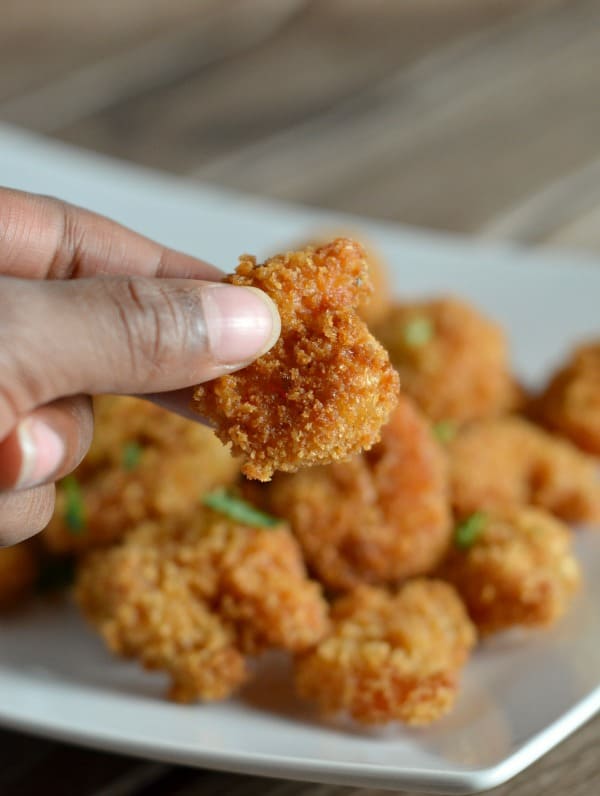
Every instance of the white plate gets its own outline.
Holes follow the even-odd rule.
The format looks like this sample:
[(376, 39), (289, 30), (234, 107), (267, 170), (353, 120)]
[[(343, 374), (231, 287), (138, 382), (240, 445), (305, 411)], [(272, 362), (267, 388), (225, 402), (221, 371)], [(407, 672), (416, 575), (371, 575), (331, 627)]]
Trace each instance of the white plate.
[[(511, 778), (575, 730), (600, 708), (600, 535), (581, 531), (576, 540), (586, 577), (586, 586), (567, 617), (554, 631), (521, 638), (514, 634), (498, 638), (478, 650), (465, 671), (463, 692), (453, 713), (431, 729), (416, 731), (394, 726), (375, 733), (321, 722), (289, 692), (285, 662), (273, 657), (260, 667), (258, 680), (236, 699), (221, 705), (181, 707), (162, 701), (163, 678), (141, 672), (135, 665), (114, 660), (69, 605), (37, 606), (17, 617), (0, 621), (0, 724), (94, 747), (196, 766), (333, 783), (458, 793), (486, 789)], [(361, 220), (231, 194), (205, 186), (200, 187), (71, 150), (7, 128), (0, 128), (0, 183), (61, 196), (110, 215), (154, 237), (231, 269), (242, 250), (264, 255), (314, 232), (316, 228), (351, 227), (376, 242), (395, 268), (396, 291), (406, 294), (449, 290), (469, 296), (500, 320), (510, 332), (518, 372), (529, 381), (538, 381), (576, 339), (599, 330), (600, 266), (566, 255), (530, 254), (511, 247), (492, 247), (407, 230), (394, 225)]]

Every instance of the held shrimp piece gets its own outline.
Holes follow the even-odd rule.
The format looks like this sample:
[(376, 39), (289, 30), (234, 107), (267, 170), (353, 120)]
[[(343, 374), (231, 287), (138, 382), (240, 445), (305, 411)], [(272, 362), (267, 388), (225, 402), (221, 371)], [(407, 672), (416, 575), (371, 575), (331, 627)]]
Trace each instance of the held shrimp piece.
[(212, 700), (225, 698), (249, 677), (245, 657), (273, 647), (299, 653), (317, 643), (328, 629), (327, 608), (318, 585), (307, 579), (298, 545), (283, 523), (267, 527), (252, 527), (207, 509), (199, 509), (192, 517), (159, 523), (147, 521), (131, 532), (119, 546), (92, 551), (80, 562), (75, 594), (86, 616), (94, 624), (114, 653), (138, 659), (146, 669), (166, 670), (173, 680), (169, 695), (175, 701)]
[(570, 439), (573, 443), (595, 455), (600, 455), (600, 342), (591, 342), (578, 348), (571, 357), (553, 377), (542, 395), (533, 403), (533, 415), (550, 429)]
[(243, 256), (235, 274), (226, 278), (231, 284), (261, 288), (275, 301), (281, 317), (282, 329), (280, 338), (271, 350), (247, 368), (196, 387), (193, 408), (214, 423), (220, 440), (233, 444), (233, 452), (243, 456), (242, 472), (250, 478), (265, 481), (277, 470), (293, 472), (302, 467), (336, 461), (373, 445), (397, 400), (398, 378), (385, 351), (370, 333), (356, 311), (370, 292), (365, 255), (360, 245), (346, 239), (338, 239), (327, 245), (279, 255), (259, 264), (251, 256)]
[(262, 489), (264, 503), (271, 512), (286, 519), (299, 541), (309, 568), (321, 582), (334, 591), (347, 590), (361, 583), (383, 584), (392, 583), (411, 575), (424, 573), (435, 567), (445, 552), (451, 530), (447, 484), (446, 460), (427, 423), (409, 399), (403, 396), (382, 433), (382, 440), (369, 451), (355, 456), (350, 461), (308, 469), (292, 475), (278, 474), (270, 485)]
[(439, 573), (457, 589), (480, 633), (487, 634), (514, 626), (545, 626), (553, 624), (564, 614), (580, 582), (580, 570), (571, 547), (571, 533), (568, 527), (545, 512), (534, 508), (516, 508), (507, 511), (474, 514), (457, 524), (454, 543)]
[(383, 321), (374, 328), (374, 334), (389, 352), (393, 364), (398, 370), (403, 389), (433, 421), (452, 421), (460, 423), (474, 419), (498, 414), (512, 407), (518, 400), (519, 391), (510, 373), (505, 335), (499, 326), (466, 302), (452, 297), (446, 297), (430, 301), (397, 304)]
[(239, 464), (209, 429), (191, 420), (187, 420), (147, 402), (127, 397), (105, 396), (95, 400), (95, 435), (90, 451), (77, 470), (58, 485), (55, 515), (42, 537), (50, 551), (59, 553), (76, 552), (110, 543), (121, 538), (128, 529), (146, 519), (176, 516), (188, 513), (197, 505), (202, 494), (215, 486), (232, 482), (239, 472)]
[[(363, 241), (367, 266), (368, 278), (372, 288), (371, 295), (364, 299), (358, 309), (358, 313), (370, 328), (384, 319), (392, 308), (392, 295), (389, 265), (381, 253), (368, 242)], [(351, 231), (339, 231), (329, 234), (323, 233), (315, 236), (299, 248), (311, 247), (318, 248), (326, 244), (334, 238), (353, 238)]]
[(481, 421), (463, 429), (449, 445), (451, 495), (454, 508), (460, 517), (478, 510), (502, 509), (510, 506), (536, 505), (568, 522), (598, 522), (600, 518), (600, 480), (594, 460), (567, 442), (544, 431), (526, 420), (516, 417), (506, 417), (493, 420)]
[(452, 587), (438, 580), (417, 579), (407, 582), (395, 595), (376, 588), (363, 586), (336, 601), (332, 609), (332, 631), (315, 649), (299, 656), (296, 665), (296, 686), (300, 697), (316, 702), (322, 713), (328, 715), (346, 712), (357, 721), (366, 724), (379, 724), (397, 720), (413, 725), (429, 724), (447, 713), (454, 704), (458, 692), (460, 672), (475, 642), (475, 632), (461, 601)]

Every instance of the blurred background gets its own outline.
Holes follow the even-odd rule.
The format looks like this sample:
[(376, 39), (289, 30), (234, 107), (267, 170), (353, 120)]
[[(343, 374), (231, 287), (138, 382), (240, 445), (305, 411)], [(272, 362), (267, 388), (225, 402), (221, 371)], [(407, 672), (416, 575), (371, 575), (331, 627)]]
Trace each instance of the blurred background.
[(171, 172), (241, 190), (450, 231), (600, 251), (600, 0), (264, 0), (3, 0), (0, 30), (0, 121), (20, 125), (76, 145)]

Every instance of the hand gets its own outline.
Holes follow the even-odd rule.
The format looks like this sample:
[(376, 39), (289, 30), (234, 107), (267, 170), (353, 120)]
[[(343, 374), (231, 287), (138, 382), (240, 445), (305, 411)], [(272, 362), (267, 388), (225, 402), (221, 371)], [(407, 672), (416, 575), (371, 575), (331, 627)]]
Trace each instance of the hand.
[(90, 445), (93, 423), (90, 395), (105, 393), (143, 394), (185, 415), (191, 396), (190, 386), (242, 367), (269, 349), (278, 338), (280, 327), (278, 312), (267, 295), (254, 289), (218, 284), (223, 274), (208, 264), (156, 244), (104, 218), (51, 199), (0, 189), (0, 544), (12, 544), (41, 530), (48, 523), (54, 507), (54, 482), (76, 467)]

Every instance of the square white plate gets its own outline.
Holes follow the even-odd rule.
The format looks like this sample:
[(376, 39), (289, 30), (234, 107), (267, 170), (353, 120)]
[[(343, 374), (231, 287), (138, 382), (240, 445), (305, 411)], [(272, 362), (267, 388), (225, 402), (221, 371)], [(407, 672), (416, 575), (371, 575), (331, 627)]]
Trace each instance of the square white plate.
[[(286, 681), (286, 662), (272, 657), (261, 664), (258, 679), (237, 698), (222, 705), (181, 707), (162, 700), (163, 677), (143, 673), (133, 664), (114, 660), (68, 604), (35, 606), (21, 615), (0, 621), (0, 723), (8, 727), (99, 748), (202, 767), (325, 782), (454, 793), (470, 792), (495, 786), (512, 777), (557, 744), (600, 709), (600, 534), (579, 532), (576, 541), (586, 578), (585, 587), (567, 617), (555, 630), (518, 639), (517, 635), (501, 636), (479, 649), (465, 671), (463, 692), (453, 713), (433, 728), (417, 731), (395, 726), (376, 733), (319, 722), (307, 707), (296, 702)], [(0, 184), (57, 195), (104, 213), (162, 241), (232, 269), (240, 252), (269, 254), (321, 229), (349, 228), (375, 242), (394, 267), (396, 293), (409, 294), (449, 290), (470, 297), (505, 325), (512, 340), (517, 371), (528, 382), (538, 381), (579, 337), (599, 332), (600, 264), (566, 255), (528, 253), (509, 246), (490, 246), (407, 230), (400, 227), (246, 197), (158, 175), (62, 147), (10, 128), (0, 128)]]

